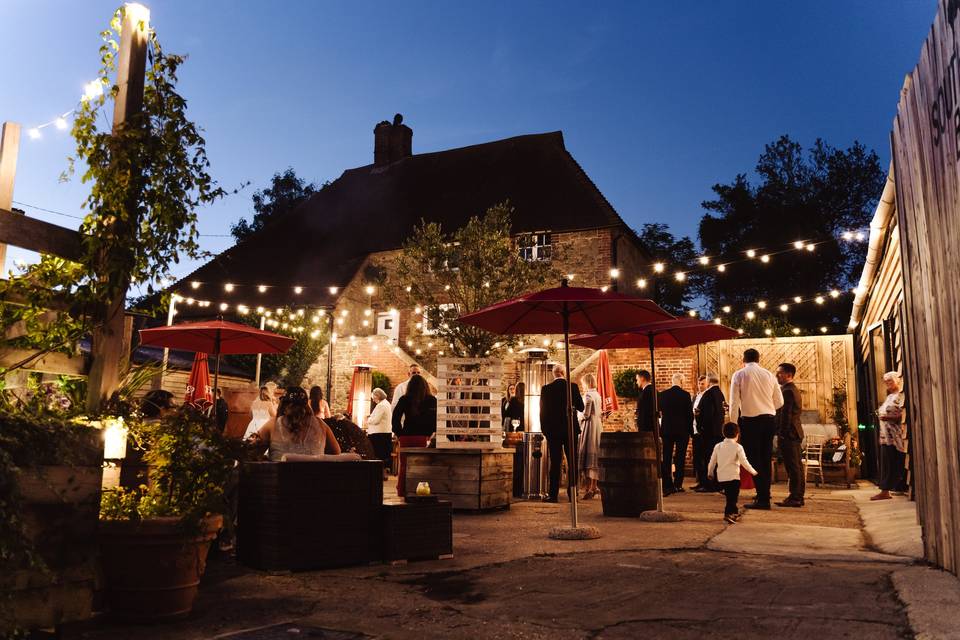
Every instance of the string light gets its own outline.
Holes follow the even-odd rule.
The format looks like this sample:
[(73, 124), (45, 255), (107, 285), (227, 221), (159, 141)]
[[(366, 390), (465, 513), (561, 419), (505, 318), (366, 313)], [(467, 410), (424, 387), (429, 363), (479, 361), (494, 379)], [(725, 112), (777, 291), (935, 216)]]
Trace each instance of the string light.
[(823, 297), (824, 296), (817, 296), (815, 299), (816, 304), (820, 305), (824, 304), (825, 300)]
[(298, 295), (302, 293), (303, 292), (303, 288), (301, 286), (298, 286), (294, 287), (294, 293)]
[(826, 332), (827, 334), (828, 328), (825, 326), (821, 326), (820, 328), (820, 332), (825, 334)]
[(339, 288), (335, 286), (331, 286), (328, 290), (331, 295), (336, 295), (339, 289)]
[(717, 266), (717, 270), (722, 273), (726, 271), (726, 266), (725, 264), (721, 264)]
[(768, 336), (771, 336), (772, 334), (772, 330), (768, 328), (764, 330), (764, 334)]
[(761, 258), (761, 262), (766, 264), (770, 262), (770, 255), (768, 254), (764, 254)]
[(787, 304), (781, 304), (779, 308), (781, 310), (780, 311), (784, 312), (788, 311), (789, 307)]
[(807, 252), (811, 252), (815, 251), (815, 245), (813, 244), (807, 244), (805, 248)]
[(798, 250), (800, 250), (804, 249), (805, 243), (802, 241), (797, 241), (793, 243), (794, 248)]
[(610, 268), (609, 273), (610, 277), (614, 279), (618, 278), (620, 274), (620, 270), (617, 268)]
[(655, 272), (658, 273), (662, 273), (665, 269), (665, 265), (661, 262), (656, 262), (653, 266)]
[(714, 324), (720, 325), (721, 323), (721, 318), (718, 317), (713, 320)]
[(709, 264), (711, 259), (707, 256), (701, 256), (698, 260), (700, 264), (705, 266)]
[(802, 331), (798, 328), (794, 328), (793, 327), (792, 332), (795, 335), (799, 335), (801, 332)]
[(829, 292), (830, 297), (835, 299), (839, 297), (840, 295), (840, 291), (835, 289)]
[(229, 293), (234, 291), (234, 285), (231, 283), (226, 283), (224, 286), (224, 290)]
[(688, 311), (688, 315), (691, 317), (696, 317), (697, 315), (697, 311), (692, 309)]
[(746, 253), (747, 257), (752, 259), (756, 257), (756, 251), (752, 249), (750, 249), (746, 251)]
[(763, 309), (764, 309), (767, 307), (767, 303), (764, 301), (759, 301), (757, 304), (758, 308)]
[(802, 302), (802, 297), (800, 296), (795, 296), (794, 298), (794, 302), (799, 304), (800, 303)]
[(755, 312), (751, 310), (746, 313), (746, 318), (749, 320), (753, 320), (756, 316)]
[(637, 280), (637, 287), (641, 289), (645, 289), (647, 285), (647, 280), (643, 278), (641, 278)]
[(731, 311), (731, 307), (728, 305), (726, 305), (722, 307), (723, 312), (729, 314)]
[(677, 271), (674, 276), (675, 280), (679, 282), (683, 282), (686, 278), (686, 274), (681, 271)]

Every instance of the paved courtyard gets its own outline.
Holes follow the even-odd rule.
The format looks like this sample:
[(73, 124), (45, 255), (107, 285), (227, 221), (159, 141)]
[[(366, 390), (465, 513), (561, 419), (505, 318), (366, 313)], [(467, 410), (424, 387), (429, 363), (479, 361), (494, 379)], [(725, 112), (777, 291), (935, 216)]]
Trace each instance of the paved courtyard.
[[(598, 499), (582, 505), (582, 519), (601, 528), (601, 539), (567, 543), (546, 538), (548, 527), (566, 522), (567, 506), (518, 501), (509, 511), (454, 517), (454, 558), (443, 560), (315, 572), (274, 574), (247, 570), (222, 553), (213, 554), (194, 614), (189, 619), (161, 627), (128, 627), (101, 620), (81, 635), (90, 639), (228, 638), (234, 640), (268, 640), (274, 638), (658, 638), (960, 638), (960, 588), (955, 578), (919, 563), (919, 533), (912, 518), (912, 504), (902, 499), (881, 504), (865, 501), (870, 489), (848, 491), (813, 489), (806, 508), (747, 513), (736, 526), (722, 522), (722, 497), (689, 493), (668, 497), (664, 507), (684, 514), (680, 523), (646, 523), (638, 520), (603, 518)], [(775, 498), (783, 493), (783, 485), (775, 487)]]

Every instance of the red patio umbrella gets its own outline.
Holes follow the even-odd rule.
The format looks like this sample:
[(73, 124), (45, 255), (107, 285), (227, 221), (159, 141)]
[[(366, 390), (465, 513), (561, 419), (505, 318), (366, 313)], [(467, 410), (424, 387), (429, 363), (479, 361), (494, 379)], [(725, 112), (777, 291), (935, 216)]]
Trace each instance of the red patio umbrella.
[(213, 403), (214, 399), (214, 392), (210, 385), (210, 379), (207, 354), (198, 352), (195, 355), (194, 362), (187, 383), (185, 398), (185, 403), (194, 403), (204, 405), (209, 405)]
[[(680, 348), (713, 341), (733, 338), (738, 336), (738, 331), (716, 323), (693, 319), (676, 318), (640, 325), (623, 331), (592, 335), (580, 335), (571, 339), (571, 343), (596, 349), (623, 348), (641, 348), (648, 347), (650, 351), (655, 416), (657, 411), (657, 397), (655, 371), (655, 347), (666, 348)], [(658, 421), (654, 419), (655, 435), (658, 463), (662, 456)], [(658, 481), (658, 511), (662, 511), (662, 488)], [(657, 468), (658, 480), (660, 479), (660, 464)]]
[[(674, 317), (650, 300), (634, 298), (614, 292), (607, 292), (597, 289), (568, 286), (568, 280), (562, 279), (561, 286), (520, 296), (459, 317), (460, 321), (497, 334), (526, 334), (563, 333), (567, 376), (567, 434), (572, 448), (575, 442), (570, 378), (569, 333), (599, 333), (623, 330), (641, 324), (668, 319)], [(578, 527), (576, 484), (577, 480), (576, 461), (569, 461), (568, 486), (571, 499), (571, 521), (574, 528)]]
[(175, 325), (140, 330), (141, 345), (193, 351), (216, 355), (216, 362), (214, 388), (218, 386), (220, 355), (267, 353), (284, 353), (296, 342), (293, 338), (273, 333), (238, 323), (228, 322), (218, 318), (217, 320), (182, 323)]
[(597, 370), (597, 389), (602, 401), (602, 413), (605, 415), (618, 410), (618, 399), (616, 394), (608, 356), (606, 350), (600, 350), (599, 354)]

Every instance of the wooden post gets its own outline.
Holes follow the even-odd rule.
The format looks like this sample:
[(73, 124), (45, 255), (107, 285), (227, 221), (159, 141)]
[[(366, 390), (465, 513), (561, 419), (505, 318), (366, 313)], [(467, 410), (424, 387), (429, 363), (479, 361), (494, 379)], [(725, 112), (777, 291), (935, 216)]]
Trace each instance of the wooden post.
[[(149, 10), (139, 4), (128, 4), (125, 8), (123, 17), (118, 65), (117, 83), (119, 90), (115, 100), (113, 126), (115, 131), (130, 118), (142, 110), (148, 37)], [(110, 300), (105, 300), (97, 317), (92, 339), (92, 363), (88, 383), (88, 410), (95, 411), (117, 389), (119, 382), (119, 368), (123, 358), (124, 312), (127, 287), (123, 286)], [(115, 225), (115, 232), (124, 232)], [(102, 256), (105, 262), (110, 256)]]
[[(12, 202), (20, 135), (20, 125), (12, 122), (5, 122), (2, 126), (2, 134), (0, 134), (0, 209), (12, 210)], [(5, 264), (7, 244), (0, 243), (0, 279), (6, 274)]]

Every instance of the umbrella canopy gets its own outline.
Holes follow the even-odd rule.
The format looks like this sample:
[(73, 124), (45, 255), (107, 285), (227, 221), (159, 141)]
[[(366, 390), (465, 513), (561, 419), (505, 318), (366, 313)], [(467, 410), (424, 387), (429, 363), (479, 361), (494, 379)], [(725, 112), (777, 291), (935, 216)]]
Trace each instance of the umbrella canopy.
[(562, 286), (520, 296), (460, 317), (460, 321), (497, 334), (519, 334), (560, 333), (564, 331), (563, 316), (567, 314), (570, 333), (595, 334), (622, 330), (646, 323), (672, 319), (671, 315), (651, 300), (634, 298), (614, 292), (604, 292), (598, 289), (566, 286), (565, 281)]
[(141, 345), (195, 351), (201, 353), (216, 355), (216, 367), (214, 377), (214, 388), (218, 386), (221, 355), (265, 353), (286, 353), (294, 343), (295, 339), (237, 323), (218, 320), (193, 322), (140, 330)]
[(292, 338), (262, 330), (242, 324), (218, 320), (186, 323), (140, 330), (141, 345), (163, 347), (221, 355), (267, 353), (285, 353), (296, 341)]
[(185, 402), (207, 405), (213, 403), (213, 390), (210, 384), (210, 378), (207, 355), (198, 351), (195, 356), (193, 365), (188, 380), (186, 389)]
[(602, 413), (605, 415), (611, 412), (619, 409), (618, 400), (616, 394), (608, 356), (606, 350), (601, 350), (599, 355), (596, 378), (597, 378), (597, 389), (602, 401)]
[(648, 348), (650, 344), (649, 337), (653, 335), (653, 346), (657, 348), (670, 348), (685, 347), (712, 341), (736, 338), (739, 334), (735, 329), (702, 320), (679, 318), (675, 319), (649, 323), (623, 331), (591, 335), (582, 335), (571, 337), (571, 343), (596, 349), (639, 348)]

